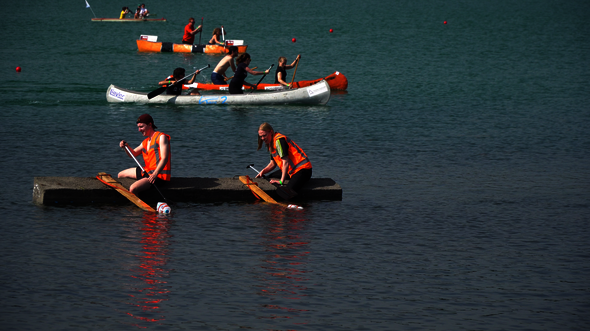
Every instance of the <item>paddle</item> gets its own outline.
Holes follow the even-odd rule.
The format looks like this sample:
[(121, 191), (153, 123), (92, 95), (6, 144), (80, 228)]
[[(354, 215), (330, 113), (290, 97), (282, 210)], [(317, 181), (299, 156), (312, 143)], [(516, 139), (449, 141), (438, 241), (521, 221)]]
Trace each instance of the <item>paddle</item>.
[[(124, 145), (124, 146), (128, 153), (134, 160), (143, 172), (145, 172), (144, 168), (141, 165), (130, 150), (127, 145)], [(166, 198), (165, 198), (161, 192), (153, 182), (152, 186), (153, 185), (169, 206), (170, 204)]]
[(291, 80), (290, 87), (291, 87), (293, 83), (297, 70), (298, 64), (300, 60), (300, 55), (297, 56), (299, 56), (299, 60), (298, 58), (294, 73), (292, 77), (292, 82)]
[[(231, 77), (226, 78), (223, 80), (227, 81), (233, 78), (235, 76), (231, 76)], [(252, 70), (254, 70), (258, 68), (259, 67), (256, 67), (252, 68)]]
[[(255, 86), (253, 87), (251, 93), (250, 91), (250, 95), (254, 90), (256, 90), (259, 84), (260, 84), (267, 74), (265, 73), (263, 76)], [(273, 64), (267, 69), (267, 70), (271, 71), (269, 70), (275, 65)]]
[[(247, 168), (251, 168), (253, 170), (258, 174), (259, 174), (261, 173), (252, 166), (255, 164), (251, 164), (247, 166)], [(265, 179), (266, 179), (266, 176), (262, 175), (260, 176)]]
[(199, 44), (201, 44), (201, 39), (203, 27), (203, 16), (201, 19), (201, 27), (199, 40)]
[[(275, 200), (269, 197), (267, 198), (269, 199), (264, 199), (265, 201), (285, 206), (285, 208), (302, 210), (304, 208), (302, 207), (297, 205), (291, 204), (287, 204), (274, 201)], [(277, 194), (283, 198), (285, 198), (286, 197), (282, 194), (289, 195), (286, 193), (281, 194), (279, 191), (283, 189), (282, 185), (278, 187), (277, 188)], [(260, 175), (260, 172), (253, 167), (253, 164), (251, 164), (246, 167), (252, 169), (257, 173)], [(263, 175), (260, 176), (270, 182), (268, 178)], [(265, 192), (260, 192), (263, 193)]]
[(195, 71), (195, 72), (188, 75), (180, 80), (178, 80), (170, 85), (169, 86), (161, 87), (147, 94), (149, 100), (163, 93), (167, 88), (175, 85), (183, 81), (187, 78), (205, 69), (210, 67), (209, 63), (208, 65)]

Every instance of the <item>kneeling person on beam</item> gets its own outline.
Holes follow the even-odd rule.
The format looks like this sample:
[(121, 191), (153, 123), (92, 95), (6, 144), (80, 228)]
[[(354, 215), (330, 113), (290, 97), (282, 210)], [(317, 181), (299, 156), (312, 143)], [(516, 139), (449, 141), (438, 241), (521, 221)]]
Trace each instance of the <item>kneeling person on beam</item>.
[[(258, 132), (258, 150), (260, 150), (264, 142), (270, 154), (270, 163), (255, 177), (258, 178), (271, 171), (278, 165), (280, 169), (270, 175), (270, 183), (275, 183), (280, 185), (277, 192), (281, 197), (287, 200), (294, 198), (303, 186), (308, 182), (312, 175), (312, 166), (306, 153), (293, 141), (283, 134), (274, 131), (271, 125), (267, 123), (260, 124)], [(284, 185), (286, 180), (290, 180), (285, 187)]]
[(148, 114), (143, 114), (137, 120), (138, 131), (145, 137), (144, 141), (135, 149), (131, 149), (124, 140), (120, 142), (120, 147), (125, 149), (128, 155), (129, 153), (125, 147), (127, 145), (134, 157), (142, 155), (145, 163), (144, 171), (143, 173), (140, 167), (130, 168), (122, 171), (118, 174), (118, 178), (129, 178), (138, 179), (130, 187), (130, 192), (136, 194), (150, 188), (154, 183), (164, 181), (170, 181), (171, 175), (171, 157), (170, 136), (162, 132), (156, 131), (157, 127), (154, 124), (153, 118)]

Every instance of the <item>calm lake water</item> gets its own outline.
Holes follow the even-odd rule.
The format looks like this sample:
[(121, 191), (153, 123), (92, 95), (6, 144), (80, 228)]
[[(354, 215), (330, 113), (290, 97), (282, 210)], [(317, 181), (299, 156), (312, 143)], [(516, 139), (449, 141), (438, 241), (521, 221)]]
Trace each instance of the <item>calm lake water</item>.
[[(117, 17), (122, 6), (134, 7), (135, 3), (89, 0), (92, 10), (82, 1), (24, 1), (3, 4), (0, 105), (3, 154), (0, 197), (3, 233), (0, 262), (0, 324), (3, 330), (151, 329), (156, 330), (585, 330), (590, 329), (590, 105), (590, 3), (586, 1), (342, 1), (265, 2), (213, 1), (149, 2), (145, 6), (168, 23), (91, 23), (91, 17)], [(330, 177), (343, 187), (343, 201), (308, 201), (301, 213), (262, 203), (237, 202), (178, 204), (170, 218), (152, 216), (131, 205), (38, 206), (31, 203), (34, 176), (94, 176), (101, 170), (112, 174), (135, 165), (117, 146), (121, 139), (138, 144), (143, 140), (134, 123), (141, 113), (151, 113), (158, 128), (172, 136), (173, 176), (230, 177), (254, 173), (245, 166), (263, 167), (268, 161), (267, 153), (256, 151), (256, 129), (265, 120), (297, 142), (310, 155), (316, 177)], [(299, 54), (303, 55), (295, 79), (315, 79), (339, 71), (349, 79), (348, 93), (335, 93), (327, 106), (230, 107), (226, 106), (188, 107), (107, 104), (105, 94), (109, 84), (149, 92), (178, 66), (193, 70), (220, 61), (219, 55), (138, 53), (135, 41), (141, 34), (157, 35), (160, 41), (180, 42), (184, 25), (191, 16), (204, 21), (203, 41), (207, 41), (214, 27), (224, 25), (230, 39), (244, 39), (256, 67), (266, 68), (285, 55), (290, 62)], [(210, 70), (197, 78), (207, 82)]]

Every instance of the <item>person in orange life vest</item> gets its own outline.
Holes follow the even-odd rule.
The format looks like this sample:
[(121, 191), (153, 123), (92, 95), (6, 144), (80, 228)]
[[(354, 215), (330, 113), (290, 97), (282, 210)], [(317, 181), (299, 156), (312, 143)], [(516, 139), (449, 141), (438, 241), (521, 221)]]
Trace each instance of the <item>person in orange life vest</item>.
[(171, 175), (171, 155), (170, 136), (157, 130), (152, 117), (148, 114), (143, 114), (137, 120), (138, 131), (146, 138), (139, 146), (134, 149), (130, 148), (128, 144), (124, 140), (119, 143), (121, 148), (128, 146), (132, 154), (136, 157), (142, 154), (145, 164), (144, 169), (146, 173), (142, 173), (140, 167), (130, 168), (119, 172), (118, 178), (129, 178), (138, 179), (130, 187), (129, 191), (135, 194), (147, 190), (156, 182), (160, 183), (170, 181)]
[[(258, 150), (260, 150), (264, 142), (270, 154), (270, 163), (263, 169), (259, 173), (256, 178), (262, 177), (266, 173), (270, 173), (277, 165), (280, 169), (269, 175), (271, 184), (278, 184), (281, 186), (277, 192), (282, 198), (289, 199), (295, 197), (302, 187), (308, 182), (312, 175), (312, 166), (307, 155), (296, 143), (286, 136), (275, 131), (270, 124), (265, 122), (261, 124), (258, 130)], [(289, 179), (288, 183), (284, 182)], [(282, 186), (286, 184), (286, 188)]]
[[(198, 69), (192, 77), (192, 78), (181, 83), (171, 86), (172, 84), (185, 77), (185, 68), (176, 68), (173, 73), (174, 74), (169, 76), (164, 80), (159, 82), (159, 86), (160, 85), (169, 87), (165, 90), (167, 95), (182, 95), (182, 86), (185, 84), (190, 84), (194, 83), (197, 74), (201, 73)], [(201, 95), (196, 89), (189, 92), (189, 95)]]
[(199, 25), (196, 29), (194, 28), (195, 20), (193, 17), (189, 18), (189, 23), (185, 26), (184, 30), (184, 34), (182, 39), (182, 43), (185, 44), (191, 44), (191, 46), (194, 42), (196, 32), (197, 33), (201, 31), (203, 26)]

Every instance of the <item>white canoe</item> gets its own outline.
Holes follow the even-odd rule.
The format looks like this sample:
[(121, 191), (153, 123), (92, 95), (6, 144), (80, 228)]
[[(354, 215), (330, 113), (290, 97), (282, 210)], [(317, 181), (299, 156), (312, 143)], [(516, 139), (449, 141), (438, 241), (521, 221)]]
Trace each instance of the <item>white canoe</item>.
[(261, 105), (284, 104), (326, 104), (330, 98), (330, 88), (328, 83), (324, 79), (316, 84), (302, 88), (281, 91), (250, 93), (247, 90), (244, 94), (212, 95), (182, 95), (178, 96), (162, 94), (148, 100), (147, 93), (134, 91), (121, 88), (112, 85), (107, 89), (106, 97), (108, 102), (117, 103), (125, 102), (126, 103), (174, 104), (179, 105), (209, 105), (214, 104), (218, 105), (222, 104), (233, 105)]

